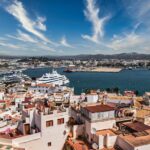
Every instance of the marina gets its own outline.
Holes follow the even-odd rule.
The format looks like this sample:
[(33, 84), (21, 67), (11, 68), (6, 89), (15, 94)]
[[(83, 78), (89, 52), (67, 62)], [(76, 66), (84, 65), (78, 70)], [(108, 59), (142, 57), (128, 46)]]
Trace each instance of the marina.
[[(139, 95), (142, 95), (145, 91), (149, 91), (150, 89), (150, 70), (148, 69), (124, 69), (118, 72), (100, 72), (92, 71), (94, 72), (88, 71), (90, 72), (86, 71), (68, 72), (64, 72), (64, 68), (55, 68), (55, 69), (58, 73), (55, 72), (57, 76), (59, 76), (63, 79), (61, 82), (57, 82), (57, 84), (66, 84), (71, 87), (74, 87), (75, 93), (78, 94), (84, 92), (85, 92), (90, 89), (98, 89), (105, 90), (109, 88), (118, 88), (121, 93), (125, 90), (131, 90), (138, 91)], [(36, 79), (38, 84), (39, 83), (43, 83), (50, 82), (48, 79), (52, 74), (49, 73), (52, 72), (53, 68), (51, 67), (41, 67), (39, 68), (31, 68), (22, 70), (22, 74), (32, 79)], [(4, 76), (11, 75), (14, 73), (6, 73), (5, 75), (1, 75), (1, 82), (4, 78)], [(44, 81), (41, 80), (45, 79), (44, 80)], [(54, 77), (57, 78), (59, 77)], [(55, 80), (50, 80), (53, 81)]]
[[(149, 91), (150, 89), (150, 70), (146, 69), (138, 69), (130, 70), (126, 69), (121, 71), (117, 73), (99, 72), (79, 72), (67, 73), (63, 72), (64, 68), (57, 68), (58, 73), (63, 74), (68, 78), (70, 82), (69, 85), (70, 87), (74, 87), (76, 95), (82, 92), (84, 92), (88, 89), (103, 89), (119, 87), (120, 91), (121, 92), (125, 90), (138, 90), (139, 94), (142, 95), (145, 91)], [(33, 77), (39, 78), (44, 74), (49, 72), (53, 68), (47, 67), (45, 68), (27, 69), (27, 70), (23, 72), (32, 78)]]

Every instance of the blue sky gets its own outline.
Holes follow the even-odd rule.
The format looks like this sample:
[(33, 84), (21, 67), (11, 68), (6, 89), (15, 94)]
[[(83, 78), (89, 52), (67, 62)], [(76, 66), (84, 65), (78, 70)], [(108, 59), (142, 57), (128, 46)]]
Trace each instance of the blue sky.
[(126, 53), (127, 52), (150, 53), (150, 0), (127, 0), (0, 0), (0, 55), (26, 55), (30, 56), (50, 55), (65, 55), (88, 54), (95, 54), (99, 53), (106, 54)]

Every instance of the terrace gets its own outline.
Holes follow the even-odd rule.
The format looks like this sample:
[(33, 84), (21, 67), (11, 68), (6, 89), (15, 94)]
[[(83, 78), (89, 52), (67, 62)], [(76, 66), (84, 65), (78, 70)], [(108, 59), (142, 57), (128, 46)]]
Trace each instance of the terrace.
[(100, 130), (96, 131), (96, 135), (101, 135), (105, 136), (105, 135), (109, 134), (109, 136), (115, 136), (117, 134), (111, 129), (107, 129), (103, 130)]
[(26, 150), (23, 148), (19, 148), (8, 145), (0, 144), (0, 150)]
[(0, 138), (5, 139), (14, 139), (20, 137), (24, 136), (23, 135), (22, 133), (17, 130), (17, 128), (13, 129), (8, 128), (2, 132), (0, 132)]
[[(120, 136), (123, 140), (132, 145), (135, 147), (142, 146), (142, 145), (146, 145), (150, 144), (150, 135), (141, 136), (139, 137), (135, 137), (135, 136), (131, 134), (129, 135), (124, 135), (126, 136), (120, 135)], [(148, 132), (150, 132), (149, 130)]]
[[(31, 134), (27, 135), (23, 135), (18, 132), (19, 133), (14, 133), (17, 134), (12, 136), (14, 137), (11, 137), (11, 136), (7, 134), (6, 136), (6, 134), (4, 135), (1, 134), (0, 137), (0, 145), (6, 144), (4, 145), (10, 145), (10, 147), (17, 145), (18, 148), (18, 145), (22, 143), (29, 142), (40, 139), (41, 138), (41, 134), (40, 132), (38, 133)], [(12, 132), (11, 133), (12, 135)]]

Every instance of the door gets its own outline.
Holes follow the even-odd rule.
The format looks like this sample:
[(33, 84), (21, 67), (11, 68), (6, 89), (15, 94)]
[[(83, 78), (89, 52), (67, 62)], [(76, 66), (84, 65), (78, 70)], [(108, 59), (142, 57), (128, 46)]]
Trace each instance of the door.
[(30, 134), (30, 124), (24, 124), (25, 134), (25, 135)]

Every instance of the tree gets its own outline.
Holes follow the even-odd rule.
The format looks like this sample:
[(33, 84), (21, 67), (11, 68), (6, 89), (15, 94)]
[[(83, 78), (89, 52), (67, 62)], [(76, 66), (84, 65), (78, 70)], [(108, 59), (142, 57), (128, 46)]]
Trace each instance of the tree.
[(106, 88), (106, 90), (108, 93), (112, 90), (110, 88)]
[(113, 92), (117, 93), (118, 95), (119, 91), (119, 89), (120, 88), (117, 87), (113, 88)]
[(137, 90), (133, 92), (136, 94), (134, 95), (138, 96), (139, 95), (139, 91)]
[(88, 94), (90, 93), (90, 89), (85, 89), (85, 93)]

